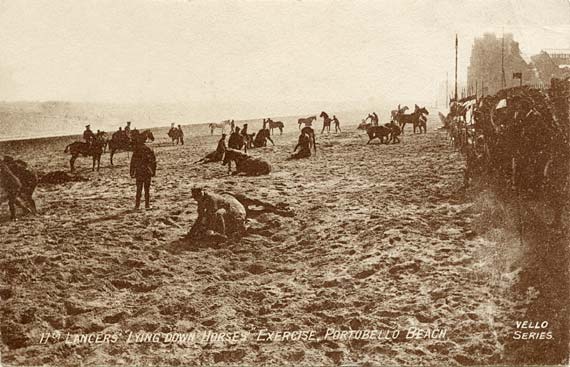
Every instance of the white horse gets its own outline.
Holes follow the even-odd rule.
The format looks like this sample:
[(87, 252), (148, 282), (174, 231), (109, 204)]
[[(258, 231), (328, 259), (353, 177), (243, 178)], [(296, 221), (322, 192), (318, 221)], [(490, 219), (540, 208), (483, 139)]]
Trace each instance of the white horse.
[(394, 110), (391, 111), (391, 119), (394, 120), (396, 119), (397, 115), (405, 113), (405, 111), (409, 109), (408, 106), (403, 106), (401, 109), (398, 105), (398, 109)]
[(208, 126), (211, 131), (211, 135), (213, 135), (215, 129), (222, 129), (222, 133), (225, 133), (225, 129), (227, 128), (231, 128), (231, 121), (229, 120), (225, 120), (219, 123), (212, 123), (208, 124)]

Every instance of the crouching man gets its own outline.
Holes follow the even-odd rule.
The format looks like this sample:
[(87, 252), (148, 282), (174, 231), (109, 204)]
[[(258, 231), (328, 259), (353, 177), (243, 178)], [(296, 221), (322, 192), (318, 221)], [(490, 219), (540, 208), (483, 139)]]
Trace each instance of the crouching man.
[(152, 149), (145, 145), (143, 139), (135, 139), (133, 153), (130, 164), (130, 175), (132, 178), (136, 178), (136, 186), (135, 209), (139, 209), (140, 205), (142, 191), (144, 187), (145, 197), (145, 208), (150, 210), (150, 193), (151, 177), (154, 177), (156, 173), (156, 158)]

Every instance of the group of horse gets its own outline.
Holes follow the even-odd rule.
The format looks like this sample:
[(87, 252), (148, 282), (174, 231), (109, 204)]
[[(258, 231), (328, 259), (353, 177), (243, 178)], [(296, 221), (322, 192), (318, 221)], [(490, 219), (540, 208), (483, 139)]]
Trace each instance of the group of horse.
[(154, 141), (154, 134), (149, 130), (139, 131), (134, 129), (129, 134), (122, 130), (115, 132), (109, 140), (105, 139), (105, 134), (98, 137), (90, 142), (77, 141), (65, 146), (64, 153), (71, 153), (70, 164), (70, 171), (74, 172), (74, 163), (79, 156), (91, 156), (93, 164), (92, 169), (94, 172), (96, 166), (99, 171), (101, 157), (108, 146), (110, 156), (110, 163), (113, 167), (113, 158), (116, 153), (120, 151), (132, 151), (134, 146), (135, 141)]
[[(358, 125), (357, 129), (364, 130), (366, 131), (369, 138), (368, 145), (373, 140), (377, 138), (384, 144), (395, 143), (400, 143), (399, 135), (404, 133), (406, 124), (412, 124), (414, 134), (418, 130), (425, 133), (427, 132), (427, 116), (429, 112), (426, 108), (415, 105), (415, 109), (413, 113), (407, 114), (404, 112), (409, 109), (407, 106), (402, 107), (398, 106), (398, 109), (391, 111), (391, 121), (382, 125), (378, 125), (378, 119), (376, 114), (370, 114)], [(372, 122), (366, 122), (369, 117)]]

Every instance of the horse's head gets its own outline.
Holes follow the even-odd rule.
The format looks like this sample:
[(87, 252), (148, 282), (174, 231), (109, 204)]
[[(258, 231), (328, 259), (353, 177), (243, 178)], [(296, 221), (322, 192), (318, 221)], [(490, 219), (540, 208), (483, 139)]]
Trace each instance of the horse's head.
[(145, 134), (146, 138), (152, 142), (154, 141), (154, 137), (153, 133), (149, 130), (146, 130), (144, 134)]
[(368, 125), (366, 122), (366, 119), (362, 119), (360, 124), (357, 126), (357, 130), (366, 130)]
[(417, 111), (422, 114), (426, 114), (429, 115), (429, 111), (424, 107), (420, 108), (419, 107)]
[(328, 114), (326, 112), (322, 111), (320, 115), (320, 117), (328, 118)]

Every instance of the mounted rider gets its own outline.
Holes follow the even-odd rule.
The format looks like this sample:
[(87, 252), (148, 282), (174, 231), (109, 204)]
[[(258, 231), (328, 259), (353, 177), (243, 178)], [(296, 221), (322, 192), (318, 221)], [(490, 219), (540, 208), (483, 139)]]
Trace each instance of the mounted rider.
[(83, 133), (83, 138), (88, 145), (91, 146), (94, 141), (95, 141), (96, 137), (95, 135), (90, 128), (90, 125), (86, 125), (85, 127), (85, 131)]
[(124, 133), (127, 139), (130, 139), (131, 137), (131, 122), (129, 121), (127, 121), (126, 126), (124, 130)]

